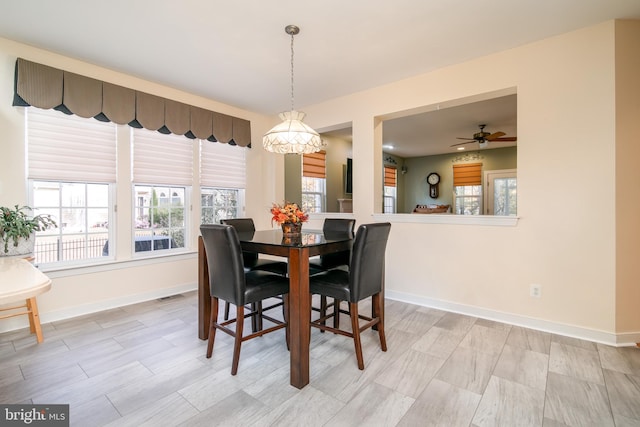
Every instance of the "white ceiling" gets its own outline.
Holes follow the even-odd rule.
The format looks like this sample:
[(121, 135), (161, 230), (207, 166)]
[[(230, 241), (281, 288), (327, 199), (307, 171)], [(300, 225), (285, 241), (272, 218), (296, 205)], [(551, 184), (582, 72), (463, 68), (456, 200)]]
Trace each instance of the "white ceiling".
[[(287, 24), (297, 24), (302, 30), (295, 38), (295, 106), (303, 111), (305, 106), (387, 83), (615, 18), (640, 20), (640, 0), (336, 0), (235, 0), (112, 0), (105, 2), (78, 0), (3, 0), (0, 9), (0, 37), (11, 39), (256, 112), (272, 115), (290, 108), (290, 38), (283, 30)], [(486, 116), (487, 130), (508, 132), (505, 126)], [(471, 136), (479, 123), (473, 121), (460, 136)]]
[[(383, 150), (388, 153), (406, 158), (457, 152), (457, 147), (464, 147), (465, 151), (480, 149), (478, 142), (472, 142), (463, 146), (452, 147), (453, 144), (458, 144), (465, 141), (456, 138), (473, 138), (473, 134), (480, 131), (479, 124), (485, 124), (484, 132), (494, 133), (499, 131), (504, 132), (506, 137), (517, 137), (517, 94), (491, 98), (486, 100), (467, 103), (447, 108), (436, 109), (432, 111), (384, 121), (383, 126)], [(517, 142), (503, 142), (493, 141), (481, 149), (503, 148), (517, 145)]]

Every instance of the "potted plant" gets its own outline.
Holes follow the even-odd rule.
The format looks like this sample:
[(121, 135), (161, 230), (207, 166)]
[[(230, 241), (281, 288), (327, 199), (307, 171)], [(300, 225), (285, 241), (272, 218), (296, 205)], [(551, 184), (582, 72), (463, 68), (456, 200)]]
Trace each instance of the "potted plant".
[(57, 225), (50, 215), (45, 215), (29, 216), (28, 211), (32, 211), (31, 207), (15, 205), (14, 208), (0, 207), (0, 244), (0, 256), (7, 256), (24, 254), (33, 252), (33, 246), (35, 242), (35, 231), (41, 231), (52, 227), (56, 227)]

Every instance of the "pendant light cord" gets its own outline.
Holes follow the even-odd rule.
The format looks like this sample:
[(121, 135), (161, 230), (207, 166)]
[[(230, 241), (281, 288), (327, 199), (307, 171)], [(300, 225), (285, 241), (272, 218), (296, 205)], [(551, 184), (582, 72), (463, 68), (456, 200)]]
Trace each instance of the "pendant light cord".
[(291, 37), (291, 111), (294, 111), (294, 35), (292, 32)]

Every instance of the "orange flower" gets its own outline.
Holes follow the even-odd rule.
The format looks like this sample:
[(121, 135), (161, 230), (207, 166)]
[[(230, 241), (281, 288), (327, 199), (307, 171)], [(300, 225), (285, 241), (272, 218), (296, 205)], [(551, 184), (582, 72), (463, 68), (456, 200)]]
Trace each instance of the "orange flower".
[(290, 223), (306, 222), (308, 219), (308, 215), (300, 209), (296, 203), (286, 202), (282, 205), (274, 203), (270, 211), (272, 215), (272, 225), (275, 221), (277, 224)]

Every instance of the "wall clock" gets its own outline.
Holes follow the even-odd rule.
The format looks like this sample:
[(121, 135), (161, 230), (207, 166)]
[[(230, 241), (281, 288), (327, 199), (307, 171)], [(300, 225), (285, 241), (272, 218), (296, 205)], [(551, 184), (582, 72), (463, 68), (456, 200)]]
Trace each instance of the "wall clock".
[(429, 196), (434, 199), (438, 197), (439, 194), (438, 189), (438, 185), (440, 181), (440, 177), (438, 173), (433, 172), (428, 175), (427, 180), (428, 183), (430, 188), (429, 189)]

